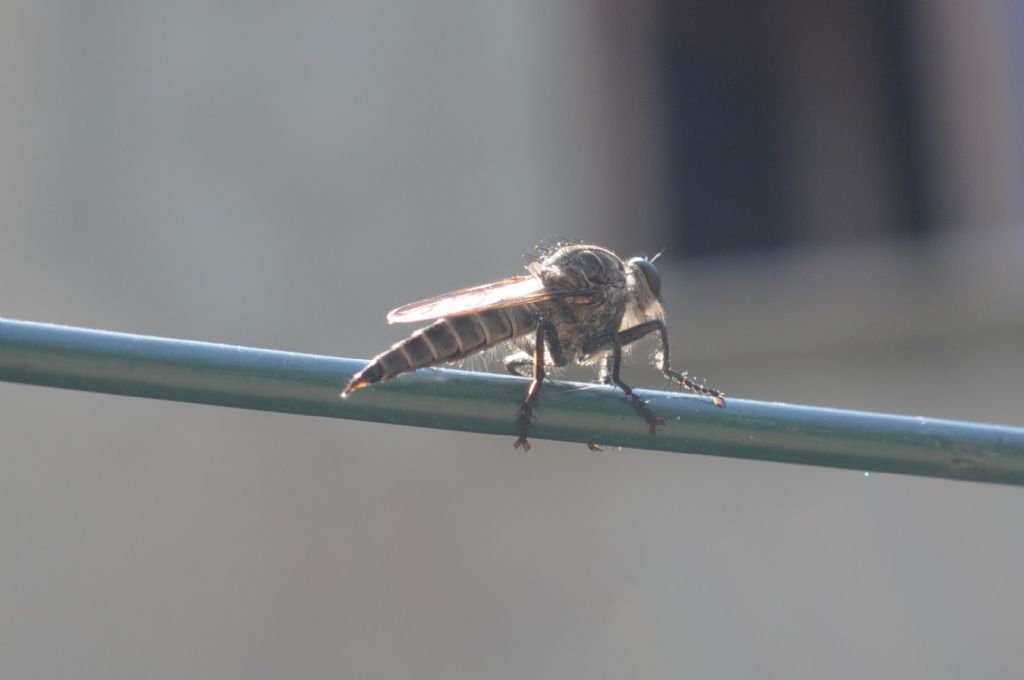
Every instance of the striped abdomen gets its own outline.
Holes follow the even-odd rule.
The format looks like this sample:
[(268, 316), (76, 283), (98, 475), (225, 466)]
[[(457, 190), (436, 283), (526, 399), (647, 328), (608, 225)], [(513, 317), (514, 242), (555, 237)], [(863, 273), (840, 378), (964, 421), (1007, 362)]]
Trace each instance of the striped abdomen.
[(531, 305), (523, 305), (518, 307), (498, 308), (472, 314), (443, 318), (422, 329), (378, 355), (362, 370), (354, 376), (341, 395), (347, 396), (356, 390), (411, 370), (459, 360), (503, 342), (534, 331), (537, 325), (537, 313)]

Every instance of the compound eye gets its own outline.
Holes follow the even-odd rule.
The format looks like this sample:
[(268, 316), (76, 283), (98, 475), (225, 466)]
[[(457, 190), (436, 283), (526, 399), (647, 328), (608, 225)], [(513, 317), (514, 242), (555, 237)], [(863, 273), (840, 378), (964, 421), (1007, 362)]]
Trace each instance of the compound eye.
[(637, 268), (643, 275), (649, 288), (656, 298), (660, 299), (661, 280), (659, 272), (653, 263), (645, 258), (641, 257), (636, 257), (629, 260), (629, 263)]

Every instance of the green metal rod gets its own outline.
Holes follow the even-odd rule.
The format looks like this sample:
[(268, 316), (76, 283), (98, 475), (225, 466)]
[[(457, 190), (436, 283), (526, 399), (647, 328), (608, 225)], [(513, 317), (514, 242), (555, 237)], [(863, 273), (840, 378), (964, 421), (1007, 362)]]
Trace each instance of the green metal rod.
[[(505, 435), (512, 442), (515, 412), (529, 381), (513, 376), (429, 368), (359, 391), (343, 401), (338, 394), (364, 361), (110, 332), (21, 321), (0, 319), (0, 380), (98, 392), (262, 410)], [(637, 390), (667, 422), (651, 436), (643, 422), (618, 391), (608, 386), (554, 381), (544, 386), (531, 435), (537, 438), (905, 474), (1024, 485), (1024, 429), (971, 423), (731, 399), (723, 410), (706, 399), (676, 392)]]

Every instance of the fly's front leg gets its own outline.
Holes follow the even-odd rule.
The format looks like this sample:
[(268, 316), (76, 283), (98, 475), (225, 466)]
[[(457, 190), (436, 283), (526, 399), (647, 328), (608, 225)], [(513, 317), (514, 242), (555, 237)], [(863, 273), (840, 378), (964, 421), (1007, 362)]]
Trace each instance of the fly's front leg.
[[(599, 374), (600, 381), (605, 384), (614, 384), (626, 391), (635, 407), (638, 402), (645, 404), (647, 412), (651, 411), (644, 401), (631, 394), (631, 390), (624, 386), (618, 376), (618, 367), (621, 362), (621, 348), (638, 340), (653, 332), (658, 332), (661, 344), (661, 360), (659, 368), (664, 376), (692, 392), (713, 398), (715, 406), (725, 407), (725, 396), (723, 392), (696, 382), (689, 378), (686, 373), (679, 373), (671, 368), (667, 329), (661, 320), (653, 320), (639, 324), (616, 333), (597, 337), (583, 347), (583, 354), (591, 354), (611, 347), (613, 351), (606, 357)], [(645, 414), (652, 433), (658, 420), (654, 422)]]
[(524, 451), (529, 450), (531, 446), (528, 440), (528, 433), (530, 422), (534, 419), (533, 406), (539, 394), (540, 388), (545, 376), (545, 341), (550, 349), (553, 362), (557, 365), (564, 365), (566, 361), (557, 333), (550, 321), (545, 320), (539, 324), (536, 334), (533, 356), (533, 379), (524, 401), (520, 406), (516, 421), (519, 432), (519, 436), (514, 443), (514, 449), (522, 446)]
[(645, 400), (641, 399), (628, 385), (621, 380), (620, 374), (622, 351), (622, 344), (618, 334), (613, 334), (610, 338), (612, 345), (612, 349), (606, 361), (602, 376), (607, 382), (620, 388), (626, 395), (630, 402), (644, 418), (648, 425), (648, 430), (651, 434), (655, 434), (656, 426), (664, 423), (663, 419), (656, 415)]
[[(611, 347), (602, 361), (598, 376), (599, 383), (616, 386), (623, 390), (630, 402), (640, 413), (648, 424), (649, 433), (654, 433), (657, 425), (664, 423), (663, 419), (656, 415), (645, 400), (640, 399), (627, 384), (623, 382), (620, 376), (622, 349), (624, 345), (634, 341), (646, 333), (637, 336), (631, 339), (627, 336), (625, 343), (622, 337), (627, 332), (604, 335), (594, 339), (583, 348), (585, 354), (593, 353)], [(588, 447), (592, 450), (601, 450), (592, 444), (588, 443)]]
[(672, 369), (670, 365), (670, 354), (667, 328), (661, 320), (651, 320), (617, 333), (621, 344), (625, 345), (635, 341), (655, 331), (659, 333), (661, 348), (661, 360), (659, 369), (665, 377), (679, 384), (685, 389), (700, 395), (712, 397), (716, 406), (725, 407), (725, 396), (723, 392), (706, 386), (702, 383), (698, 383), (689, 378), (686, 372), (680, 373)]
[(702, 383), (696, 383), (688, 377), (686, 372), (680, 373), (671, 369), (668, 333), (664, 323), (659, 320), (647, 323), (656, 324), (661, 343), (661, 362), (660, 371), (668, 378), (676, 382), (689, 391), (706, 396), (712, 397), (715, 405), (719, 407), (725, 407), (725, 394), (717, 389), (711, 388)]

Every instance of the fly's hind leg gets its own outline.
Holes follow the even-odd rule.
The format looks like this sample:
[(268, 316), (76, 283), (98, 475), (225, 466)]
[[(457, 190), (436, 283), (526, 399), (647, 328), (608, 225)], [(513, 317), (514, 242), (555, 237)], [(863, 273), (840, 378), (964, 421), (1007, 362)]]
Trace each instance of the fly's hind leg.
[[(550, 350), (553, 362), (557, 365), (564, 365), (566, 361), (557, 333), (550, 321), (544, 320), (537, 327), (532, 361), (533, 373), (533, 378), (525, 399), (520, 406), (516, 420), (519, 436), (512, 446), (518, 449), (521, 445), (525, 452), (531, 448), (528, 438), (529, 426), (534, 417), (533, 408), (539, 394), (540, 388), (545, 376), (545, 341)], [(517, 365), (514, 354), (506, 364), (510, 371), (514, 372), (512, 367)]]

